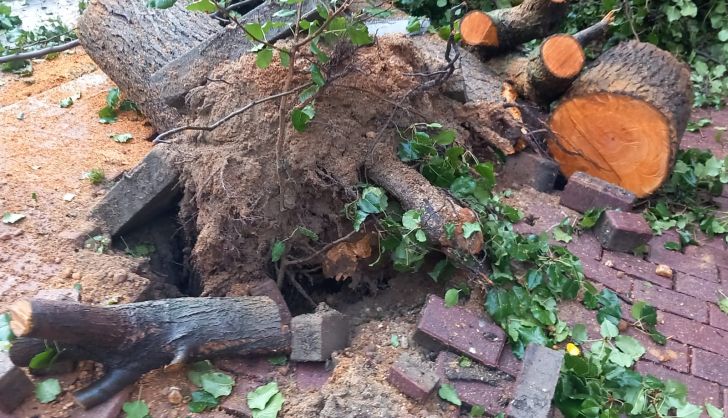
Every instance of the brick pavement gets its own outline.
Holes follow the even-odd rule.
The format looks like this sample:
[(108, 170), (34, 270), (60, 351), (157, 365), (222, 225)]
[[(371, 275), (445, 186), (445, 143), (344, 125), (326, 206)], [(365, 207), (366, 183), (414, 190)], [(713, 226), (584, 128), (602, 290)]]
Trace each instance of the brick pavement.
[[(631, 329), (626, 332), (642, 342), (647, 351), (636, 367), (638, 371), (658, 377), (679, 380), (688, 386), (690, 401), (700, 404), (709, 402), (721, 408), (728, 405), (728, 316), (718, 308), (717, 302), (722, 292), (728, 296), (728, 247), (722, 239), (698, 236), (699, 246), (688, 247), (682, 253), (663, 249), (664, 242), (679, 240), (674, 232), (668, 231), (663, 236), (653, 237), (649, 244), (650, 252), (643, 258), (626, 253), (602, 250), (590, 232), (575, 237), (567, 248), (581, 258), (586, 277), (600, 288), (606, 287), (616, 292), (623, 301), (624, 318), (629, 318), (630, 304), (636, 300), (643, 300), (658, 308), (658, 329), (670, 339), (665, 346), (657, 345), (641, 332)], [(511, 202), (522, 210), (529, 217), (531, 225), (518, 225), (517, 230), (522, 233), (540, 233), (548, 230), (566, 216), (579, 216), (558, 204), (558, 193), (542, 194), (533, 190), (517, 190)], [(571, 324), (580, 323), (587, 325), (590, 335), (599, 336), (599, 331), (594, 312), (588, 310), (578, 303), (566, 303), (560, 307), (562, 318)], [(671, 267), (674, 273), (671, 279), (654, 274), (658, 264), (665, 264)]]

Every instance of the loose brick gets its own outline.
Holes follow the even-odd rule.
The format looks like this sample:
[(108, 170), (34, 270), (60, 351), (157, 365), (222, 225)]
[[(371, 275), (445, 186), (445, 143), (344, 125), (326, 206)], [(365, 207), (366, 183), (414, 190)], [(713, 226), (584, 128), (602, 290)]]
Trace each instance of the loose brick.
[(591, 234), (585, 233), (573, 238), (571, 242), (567, 244), (567, 249), (575, 255), (582, 259), (586, 258), (596, 260), (602, 259), (602, 248), (600, 242)]
[(73, 418), (117, 418), (120, 414), (124, 403), (128, 400), (134, 385), (130, 385), (104, 402), (88, 410), (78, 409), (74, 410), (71, 416)]
[(438, 356), (436, 362), (436, 373), (440, 378), (442, 383), (449, 383), (455, 388), (461, 401), (467, 406), (479, 405), (483, 407), (489, 415), (494, 415), (503, 411), (510, 401), (514, 384), (514, 380), (502, 380), (492, 384), (476, 381), (472, 381), (449, 379), (445, 376), (447, 367), (455, 367), (458, 361), (458, 355), (450, 352), (443, 351)]
[(728, 314), (724, 313), (718, 306), (713, 304), (709, 304), (709, 325), (728, 331)]
[(0, 351), (0, 411), (9, 414), (17, 407), (33, 392), (34, 386), (30, 380), (23, 371), (12, 363), (7, 352)]
[(520, 374), (523, 365), (522, 361), (515, 357), (511, 349), (505, 348), (502, 352), (498, 367), (500, 370), (514, 377), (518, 376)]
[(635, 300), (642, 300), (662, 310), (687, 317), (700, 322), (708, 322), (707, 307), (706, 303), (702, 300), (661, 287), (642, 282), (635, 282), (631, 297)]
[(296, 316), (291, 320), (292, 344), (292, 350), (290, 358), (293, 361), (326, 361), (334, 351), (341, 350), (347, 346), (349, 342), (350, 323), (348, 317), (330, 308), (324, 304), (320, 304), (315, 313)]
[(641, 373), (654, 376), (660, 379), (669, 379), (681, 382), (688, 388), (688, 401), (695, 404), (701, 405), (706, 402), (710, 402), (714, 405), (719, 405), (720, 399), (720, 392), (717, 384), (689, 375), (677, 372), (656, 364), (641, 360), (636, 365), (635, 370)]
[(723, 356), (698, 349), (694, 349), (693, 354), (691, 370), (693, 375), (703, 378), (709, 381), (718, 383), (724, 386), (728, 386), (728, 358)]
[(700, 260), (675, 251), (668, 250), (664, 248), (664, 243), (671, 241), (678, 243), (679, 239), (673, 231), (668, 231), (661, 236), (653, 237), (648, 244), (650, 249), (647, 259), (651, 262), (658, 264), (664, 264), (669, 266), (674, 270), (710, 281), (719, 283), (718, 269), (714, 264), (706, 263)]
[(553, 190), (556, 178), (559, 172), (559, 166), (551, 159), (537, 155), (534, 153), (524, 151), (508, 157), (502, 170), (499, 174), (499, 180), (503, 185), (510, 186), (527, 185), (539, 191), (546, 192)]
[(628, 297), (632, 286), (632, 281), (630, 277), (624, 274), (620, 275), (618, 271), (606, 266), (602, 262), (586, 259), (581, 260), (585, 276), (589, 279), (602, 284), (610, 289), (623, 296)]
[(273, 300), (278, 305), (281, 318), (281, 323), (285, 325), (290, 325), (292, 316), (288, 307), (275, 281), (269, 278), (265, 278), (250, 290), (251, 296), (267, 296)]
[(724, 284), (719, 284), (714, 282), (703, 280), (699, 278), (682, 273), (676, 273), (675, 278), (675, 290), (681, 293), (687, 294), (708, 302), (717, 302), (721, 291), (725, 294), (728, 294), (728, 283)]
[(546, 418), (550, 416), (551, 403), (559, 377), (564, 355), (563, 351), (556, 351), (539, 345), (531, 344), (526, 349), (524, 356), (524, 364), (523, 371), (517, 379), (512, 400), (507, 410), (507, 416), (515, 418)]
[(429, 397), (435, 389), (439, 382), (439, 378), (436, 374), (433, 365), (426, 362), (414, 355), (404, 352), (389, 370), (388, 381), (404, 394), (419, 401), (423, 401)]
[(641, 214), (626, 212), (615, 210), (607, 210), (601, 217), (594, 230), (595, 235), (605, 249), (626, 252), (632, 252), (634, 249), (647, 244), (652, 236), (652, 232), (649, 226)]
[(724, 268), (728, 268), (728, 250), (715, 248), (710, 246), (702, 246), (690, 245), (684, 249), (685, 255), (698, 259), (701, 263), (708, 264), (713, 264)]
[(592, 208), (600, 208), (630, 210), (636, 198), (632, 193), (620, 187), (582, 172), (575, 172), (570, 178), (561, 196), (560, 204), (582, 213)]
[(728, 331), (726, 331), (679, 316), (666, 312), (658, 311), (658, 330), (668, 337), (689, 345), (707, 350), (724, 356), (728, 356)]
[(422, 311), (414, 338), (421, 345), (436, 351), (446, 348), (461, 353), (490, 366), (496, 367), (505, 344), (505, 332), (488, 318), (473, 313), (461, 307), (445, 307), (443, 299), (435, 295), (430, 295)]
[(636, 278), (650, 282), (666, 288), (672, 288), (672, 279), (661, 276), (655, 273), (657, 265), (649, 262), (639, 257), (625, 253), (604, 250), (602, 257), (602, 262), (611, 261), (614, 268)]

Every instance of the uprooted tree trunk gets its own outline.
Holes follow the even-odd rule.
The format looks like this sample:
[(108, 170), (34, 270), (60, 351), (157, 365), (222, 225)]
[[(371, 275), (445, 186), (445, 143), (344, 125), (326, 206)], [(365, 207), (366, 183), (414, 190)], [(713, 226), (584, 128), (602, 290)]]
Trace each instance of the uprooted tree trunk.
[(650, 44), (632, 41), (623, 43), (604, 53), (595, 64), (580, 76), (552, 113), (549, 122), (553, 137), (549, 144), (550, 151), (566, 176), (578, 171), (582, 171), (624, 187), (639, 197), (649, 196), (669, 177), (690, 113), (692, 97), (689, 68), (670, 54)]
[(105, 376), (73, 395), (80, 406), (88, 409), (110, 398), (123, 388), (139, 379), (146, 372), (165, 366), (183, 365), (188, 362), (212, 358), (289, 352), (291, 339), (288, 327), (282, 324), (278, 306), (268, 297), (247, 297), (242, 298), (180, 298), (103, 307), (39, 299), (17, 302), (10, 307), (12, 331), (20, 338), (11, 346), (10, 357), (16, 365), (27, 366), (34, 355), (42, 351), (47, 340), (56, 342), (61, 350), (62, 358), (77, 360), (92, 360), (104, 364)]

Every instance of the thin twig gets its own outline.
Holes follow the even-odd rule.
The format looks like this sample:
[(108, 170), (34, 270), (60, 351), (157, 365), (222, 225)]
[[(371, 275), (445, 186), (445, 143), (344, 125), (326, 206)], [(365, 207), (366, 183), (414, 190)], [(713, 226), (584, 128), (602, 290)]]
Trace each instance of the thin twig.
[(208, 126), (202, 126), (188, 125), (171, 129), (158, 135), (153, 142), (154, 144), (161, 143), (169, 143), (163, 140), (169, 136), (186, 130), (207, 131), (212, 131), (230, 119), (243, 113), (253, 107), (263, 103), (295, 93), (312, 85), (312, 83), (308, 83), (292, 89), (276, 94), (252, 101), (243, 107), (232, 112)]
[(311, 298), (305, 290), (296, 279), (293, 274), (289, 272), (286, 276), (294, 287), (313, 308), (316, 308), (317, 306), (316, 302)]
[(53, 53), (61, 52), (75, 47), (80, 45), (80, 41), (76, 38), (75, 40), (62, 44), (40, 49), (33, 51), (19, 53), (0, 57), (0, 64), (14, 61), (31, 59), (43, 57), (44, 56)]
[(292, 260), (287, 260), (287, 265), (296, 265), (303, 264), (313, 259), (331, 248), (335, 245), (345, 241), (354, 235), (358, 231), (352, 231), (346, 235), (335, 240), (326, 245), (319, 250), (303, 258)]

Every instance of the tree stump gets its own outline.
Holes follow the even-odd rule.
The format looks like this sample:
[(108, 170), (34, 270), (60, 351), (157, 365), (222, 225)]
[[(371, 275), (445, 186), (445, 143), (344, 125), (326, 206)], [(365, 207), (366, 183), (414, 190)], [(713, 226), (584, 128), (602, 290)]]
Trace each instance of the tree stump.
[(566, 177), (579, 170), (623, 187), (639, 197), (648, 196), (667, 180), (675, 160), (677, 151), (690, 114), (692, 98), (689, 68), (670, 54), (651, 44), (633, 41), (623, 43), (607, 51), (579, 77), (552, 113), (548, 124), (553, 134), (548, 147)]

